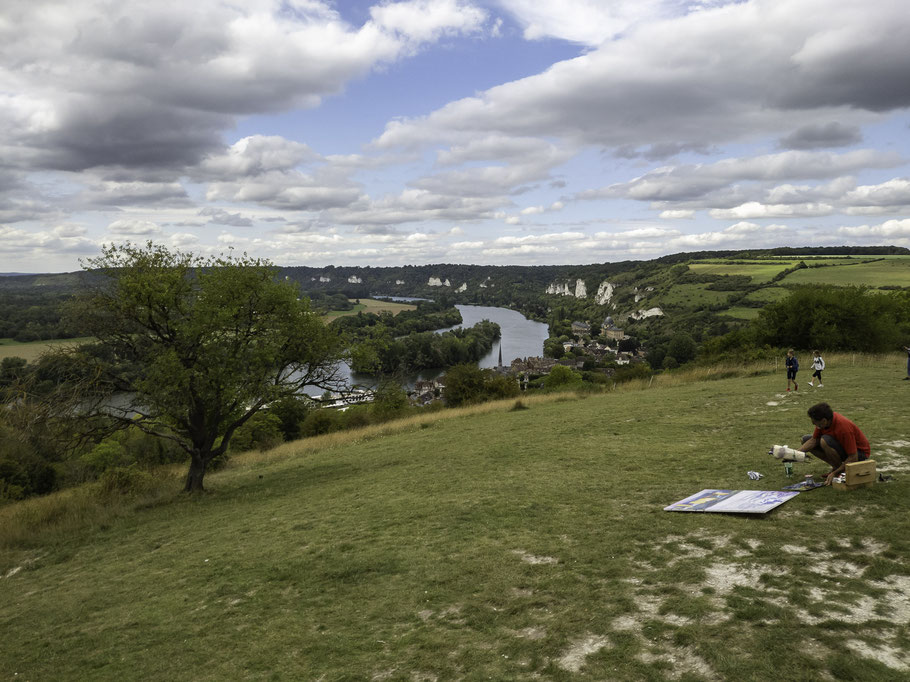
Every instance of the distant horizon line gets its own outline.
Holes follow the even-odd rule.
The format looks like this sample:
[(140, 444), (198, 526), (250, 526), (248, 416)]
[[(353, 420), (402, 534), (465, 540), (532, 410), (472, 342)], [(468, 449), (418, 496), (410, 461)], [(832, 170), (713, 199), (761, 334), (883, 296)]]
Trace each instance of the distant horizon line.
[[(731, 254), (757, 252), (769, 252), (782, 250), (800, 253), (769, 254), (781, 257), (810, 256), (815, 255), (804, 251), (819, 250), (818, 256), (845, 255), (896, 255), (886, 253), (876, 254), (875, 249), (890, 250), (900, 249), (910, 254), (910, 249), (893, 244), (887, 244), (864, 246), (843, 244), (828, 246), (808, 246), (794, 247), (786, 246), (760, 247), (748, 249), (701, 249), (693, 251), (682, 251), (646, 259), (630, 259), (581, 263), (537, 264), (490, 264), (447, 262), (416, 264), (384, 265), (338, 265), (334, 264), (316, 265), (294, 265), (269, 263), (276, 268), (353, 268), (387, 269), (411, 267), (457, 266), (480, 267), (522, 267), (537, 268), (560, 267), (587, 267), (627, 262), (646, 262), (687, 255), (697, 258), (700, 253)], [(84, 272), (84, 269), (62, 271), (22, 272), (0, 272), (0, 277), (14, 276), (59, 275)], [(836, 254), (824, 253), (834, 249), (857, 249), (866, 251), (853, 254)]]

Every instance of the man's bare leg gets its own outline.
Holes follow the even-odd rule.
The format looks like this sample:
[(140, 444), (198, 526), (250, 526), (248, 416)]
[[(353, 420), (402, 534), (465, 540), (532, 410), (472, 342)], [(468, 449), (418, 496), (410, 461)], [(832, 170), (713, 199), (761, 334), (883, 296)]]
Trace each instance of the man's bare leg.
[(820, 439), (817, 446), (809, 452), (829, 465), (833, 471), (841, 466), (842, 461), (838, 453), (822, 439)]

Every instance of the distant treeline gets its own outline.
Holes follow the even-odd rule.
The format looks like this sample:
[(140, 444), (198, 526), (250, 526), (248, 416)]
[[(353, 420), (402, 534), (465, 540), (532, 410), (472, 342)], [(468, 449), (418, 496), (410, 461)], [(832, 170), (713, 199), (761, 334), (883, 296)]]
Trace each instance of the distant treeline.
[(0, 338), (11, 338), (18, 342), (27, 342), (74, 337), (79, 335), (79, 330), (63, 322), (61, 314), (61, 305), (69, 298), (69, 294), (61, 291), (25, 290), (16, 290), (3, 293), (0, 303)]
[(654, 259), (655, 263), (676, 263), (715, 258), (741, 260), (753, 260), (765, 258), (820, 256), (857, 256), (880, 255), (910, 255), (910, 249), (891, 245), (883, 246), (840, 246), (818, 247), (807, 246), (797, 247), (777, 247), (769, 249), (741, 250), (723, 250), (686, 252), (668, 255)]

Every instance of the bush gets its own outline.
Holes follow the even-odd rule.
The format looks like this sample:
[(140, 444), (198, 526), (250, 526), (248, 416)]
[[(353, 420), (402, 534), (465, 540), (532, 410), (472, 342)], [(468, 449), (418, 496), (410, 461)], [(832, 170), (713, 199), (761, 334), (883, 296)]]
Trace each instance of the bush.
[(485, 384), (483, 372), (479, 367), (469, 364), (461, 364), (450, 368), (445, 375), (445, 389), (444, 396), (446, 405), (452, 407), (480, 402), (485, 399)]
[(16, 500), (35, 495), (45, 494), (55, 489), (57, 484), (57, 475), (53, 465), (44, 458), (11, 427), (0, 423), (0, 500)]
[(154, 486), (154, 479), (149, 473), (135, 467), (114, 467), (107, 470), (102, 474), (98, 481), (99, 493), (102, 497), (123, 496), (140, 494), (150, 491)]
[(382, 380), (375, 390), (374, 399), (370, 407), (370, 417), (379, 422), (387, 421), (403, 415), (409, 406), (409, 400), (406, 392), (398, 382), (389, 378)]
[(187, 455), (176, 443), (147, 434), (134, 426), (114, 433), (95, 445), (92, 449), (65, 463), (63, 467), (69, 483), (78, 482), (95, 479), (109, 469), (136, 466), (147, 467), (184, 461)]
[(617, 383), (621, 383), (634, 380), (646, 379), (650, 377), (652, 372), (650, 366), (646, 363), (637, 363), (619, 367), (616, 371), (613, 378)]
[(79, 457), (79, 462), (86, 467), (89, 478), (95, 478), (110, 469), (126, 467), (135, 462), (128, 455), (122, 444), (118, 440), (115, 435), (98, 443), (93, 449)]
[(343, 426), (339, 415), (343, 416), (344, 413), (339, 413), (334, 410), (323, 408), (310, 411), (301, 427), (301, 437), (310, 437), (324, 434), (340, 430)]
[(489, 399), (495, 400), (514, 397), (520, 394), (520, 388), (518, 382), (513, 378), (490, 372), (485, 377), (485, 392)]
[(285, 441), (292, 441), (301, 437), (301, 427), (311, 408), (311, 399), (307, 397), (290, 397), (279, 400), (269, 406), (268, 411), (278, 418), (280, 430)]
[(479, 403), (490, 400), (514, 397), (521, 393), (516, 379), (500, 375), (489, 369), (481, 369), (475, 365), (464, 364), (452, 368), (445, 374), (445, 389), (444, 396), (446, 405), (450, 407)]
[[(680, 332), (673, 335), (667, 346), (666, 355), (671, 356), (675, 360), (677, 364), (684, 364), (695, 358), (697, 351), (697, 346), (693, 338), (688, 334), (684, 332)], [(666, 367), (666, 358), (663, 363)]]
[[(338, 414), (339, 430), (344, 429), (354, 429), (366, 427), (375, 421), (384, 421), (374, 419), (375, 415), (372, 411), (372, 406), (359, 405), (353, 406)], [(387, 418), (391, 419), (392, 415)]]
[(235, 452), (240, 452), (257, 449), (262, 450), (268, 450), (280, 444), (284, 440), (279, 416), (269, 411), (261, 410), (255, 414), (235, 431), (230, 442), (230, 451)]
[(582, 376), (577, 372), (564, 365), (556, 365), (544, 379), (542, 383), (544, 389), (549, 391), (558, 390), (563, 390), (569, 388), (574, 388), (581, 385), (582, 381)]

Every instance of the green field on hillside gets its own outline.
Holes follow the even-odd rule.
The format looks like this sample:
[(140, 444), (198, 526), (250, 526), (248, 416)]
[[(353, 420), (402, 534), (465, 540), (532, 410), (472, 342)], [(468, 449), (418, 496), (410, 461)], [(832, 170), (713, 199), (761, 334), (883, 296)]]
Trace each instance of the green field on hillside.
[(677, 306), (692, 306), (721, 304), (727, 301), (730, 296), (730, 292), (709, 290), (706, 284), (676, 284), (668, 292), (660, 296), (658, 300), (660, 305)]
[(743, 301), (754, 302), (758, 302), (764, 304), (779, 302), (785, 299), (791, 293), (788, 289), (776, 286), (769, 286), (749, 293), (744, 297)]
[(54, 347), (62, 345), (75, 345), (83, 343), (87, 343), (91, 341), (92, 337), (83, 337), (79, 338), (39, 341), (23, 343), (15, 341), (11, 339), (0, 339), (0, 360), (7, 357), (20, 357), (25, 359), (29, 362), (34, 362), (45, 352)]
[[(906, 680), (910, 674), (910, 543), (905, 528), (910, 506), (910, 426), (906, 418), (905, 356), (830, 355), (823, 388), (788, 395), (780, 362), (718, 380), (680, 384), (671, 372), (628, 391), (528, 400), (522, 410), (512, 401), (434, 415), (387, 429), (286, 444), (269, 454), (237, 456), (225, 470), (206, 477), (209, 494), (190, 498), (175, 494), (121, 508), (100, 520), (89, 512), (91, 488), (0, 508), (0, 671), (7, 680), (234, 680), (247, 679), (328, 680)], [(805, 410), (823, 397), (867, 432), (879, 467), (896, 480), (849, 493), (825, 488), (802, 493), (765, 516), (664, 512), (663, 507), (706, 488), (775, 490), (793, 481), (767, 452), (772, 443), (794, 444), (810, 426)], [(796, 464), (796, 478), (828, 469), (816, 461)], [(765, 474), (758, 482), (746, 477), (749, 469)]]
[(888, 259), (849, 265), (842, 265), (802, 269), (789, 274), (782, 282), (787, 285), (800, 284), (818, 284), (842, 286), (855, 285), (863, 285), (871, 287), (893, 286), (910, 287), (910, 257), (893, 257)]
[(716, 261), (704, 262), (694, 262), (688, 265), (690, 271), (698, 275), (719, 275), (723, 276), (744, 275), (752, 278), (753, 283), (758, 284), (768, 282), (776, 275), (799, 262), (798, 259), (791, 261), (748, 263), (725, 263)]
[(756, 308), (741, 306), (733, 306), (723, 311), (721, 314), (741, 320), (749, 320), (756, 319), (759, 315), (760, 309)]
[(404, 310), (412, 310), (416, 309), (416, 305), (402, 303), (391, 301), (368, 299), (359, 299), (359, 303), (356, 302), (352, 310), (344, 311), (332, 311), (322, 317), (327, 322), (340, 317), (355, 315), (361, 312), (378, 314), (382, 312), (389, 312), (395, 315)]

